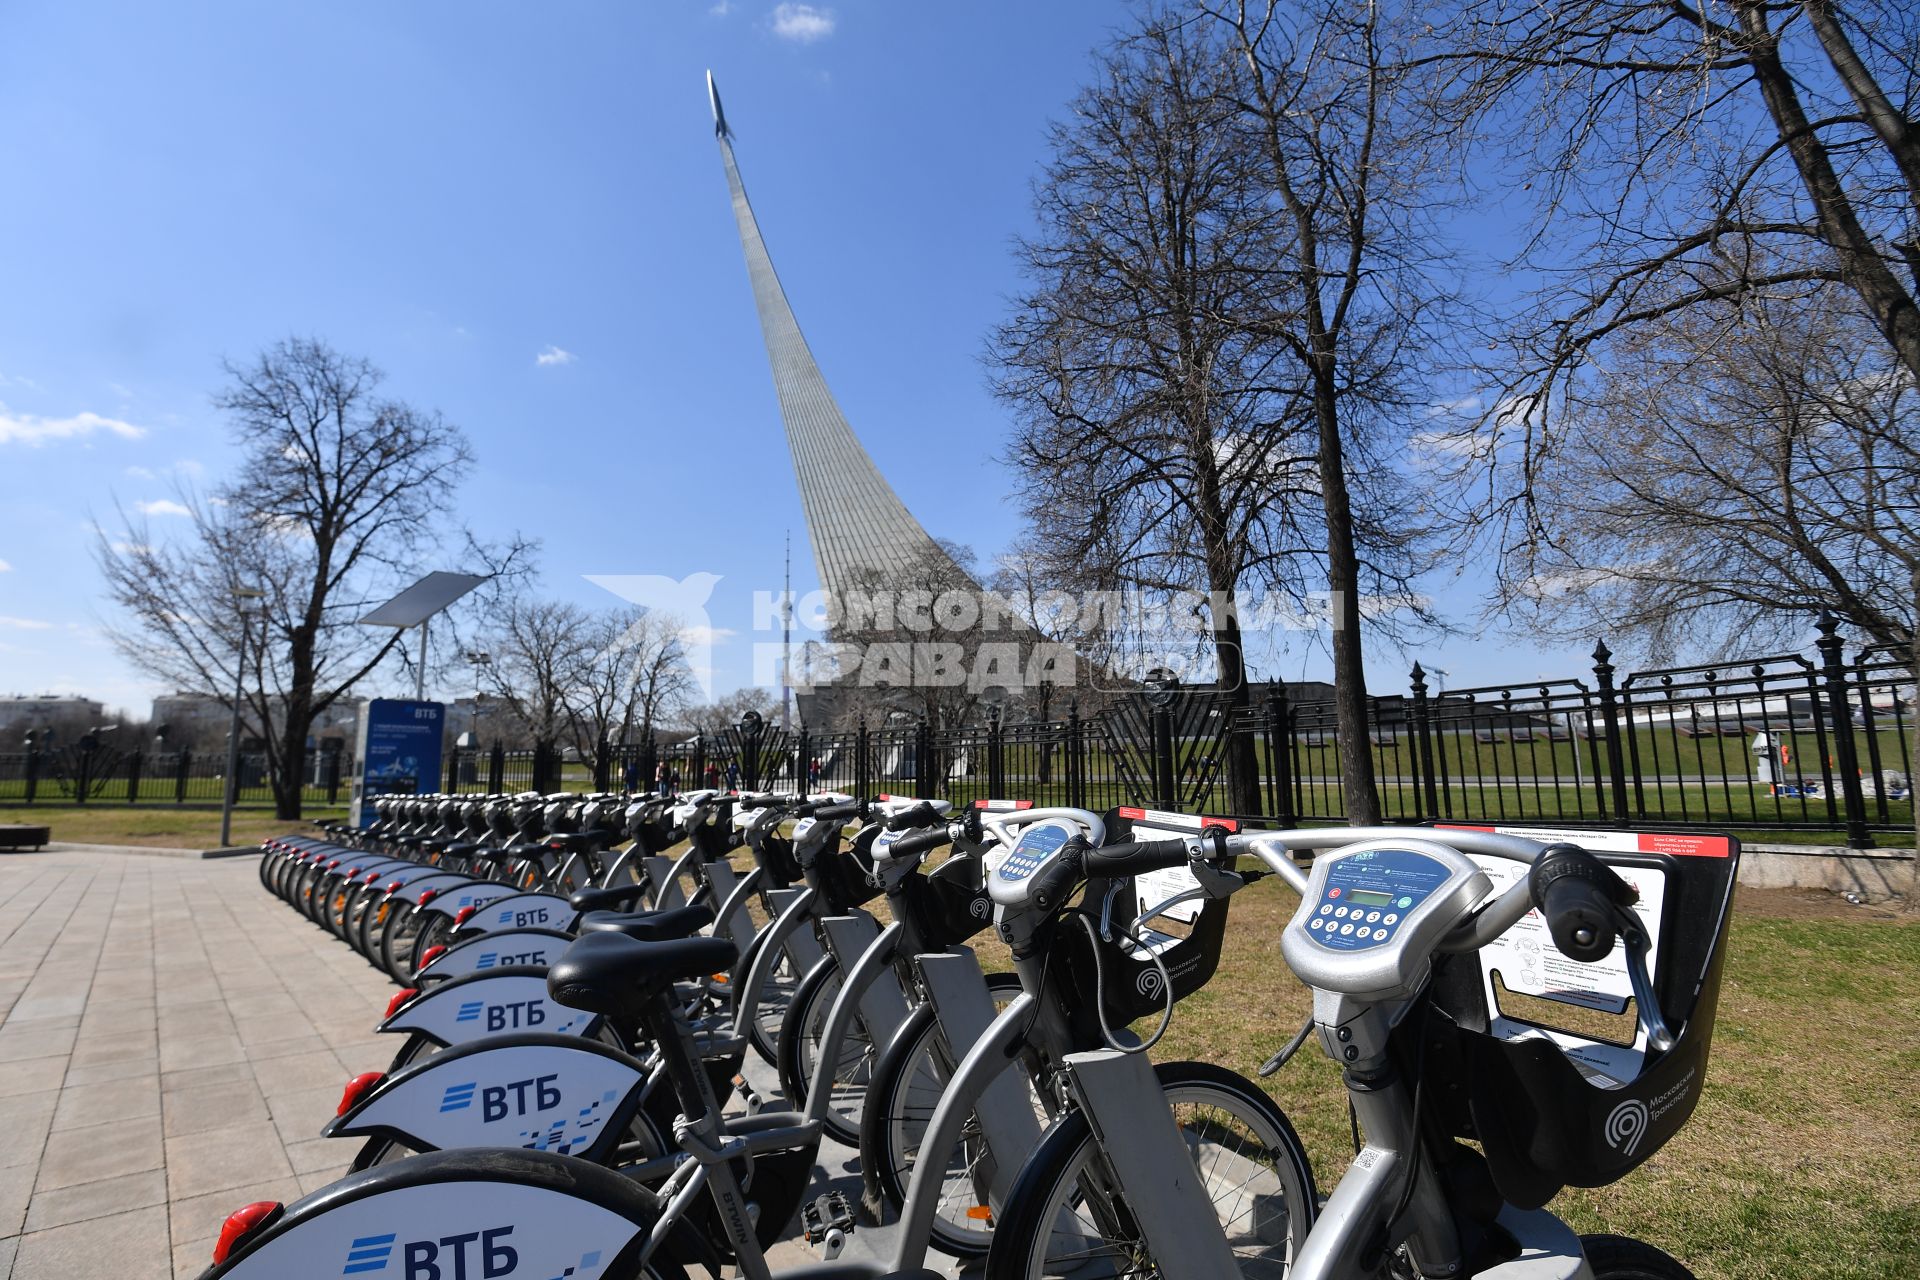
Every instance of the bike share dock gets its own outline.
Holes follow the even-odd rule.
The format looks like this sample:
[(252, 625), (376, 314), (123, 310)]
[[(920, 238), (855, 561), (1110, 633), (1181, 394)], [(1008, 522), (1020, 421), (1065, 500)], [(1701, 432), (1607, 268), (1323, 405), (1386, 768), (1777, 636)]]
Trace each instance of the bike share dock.
[[(372, 1030), (394, 989), (384, 974), (259, 890), (254, 857), (204, 860), (130, 852), (44, 852), (0, 858), (0, 1133), (0, 1280), (157, 1280), (198, 1275), (206, 1266), (221, 1222), (240, 1202), (294, 1199), (341, 1177), (358, 1144), (318, 1137), (351, 1075), (385, 1065), (395, 1045)], [(822, 1144), (814, 1194), (835, 1186), (858, 1201), (857, 1152), (827, 1140)], [(886, 1251), (892, 1230), (862, 1227), (849, 1242), (850, 1252)], [(775, 1259), (801, 1263), (818, 1257), (803, 1245), (782, 1244)], [(752, 1064), (756, 1087), (777, 1093), (773, 1072)]]

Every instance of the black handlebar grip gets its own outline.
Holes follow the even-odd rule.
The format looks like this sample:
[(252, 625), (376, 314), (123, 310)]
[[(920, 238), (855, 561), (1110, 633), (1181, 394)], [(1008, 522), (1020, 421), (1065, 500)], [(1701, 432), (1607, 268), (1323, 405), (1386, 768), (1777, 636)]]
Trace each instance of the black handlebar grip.
[(941, 816), (932, 803), (924, 802), (894, 814), (888, 818), (886, 825), (888, 831), (902, 831), (929, 826), (941, 820)]
[(1188, 861), (1187, 843), (1180, 839), (1122, 842), (1087, 850), (1083, 858), (1082, 871), (1089, 878), (1096, 876), (1126, 876), (1186, 865)]
[(1054, 858), (1032, 875), (1028, 889), (1028, 901), (1039, 911), (1050, 912), (1058, 908), (1083, 880), (1083, 860), (1089, 847), (1081, 837), (1073, 837)]
[(1534, 864), (1530, 877), (1530, 895), (1535, 907), (1541, 911), (1557, 948), (1568, 958), (1585, 964), (1604, 959), (1614, 948), (1617, 933), (1616, 908), (1630, 906), (1638, 895), (1612, 870), (1586, 850), (1563, 844), (1549, 847)]
[(821, 807), (812, 810), (812, 816), (820, 820), (844, 820), (860, 817), (866, 807), (860, 800)]
[(943, 825), (930, 829), (896, 837), (887, 843), (887, 856), (894, 858), (904, 858), (935, 850), (951, 843), (951, 836), (947, 827)]

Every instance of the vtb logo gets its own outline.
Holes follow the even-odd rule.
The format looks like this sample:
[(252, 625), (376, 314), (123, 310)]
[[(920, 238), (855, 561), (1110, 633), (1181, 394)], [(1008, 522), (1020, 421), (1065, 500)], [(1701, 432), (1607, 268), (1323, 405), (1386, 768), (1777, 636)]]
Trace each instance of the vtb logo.
[(555, 1085), (557, 1073), (529, 1079), (479, 1087), (478, 1082), (453, 1084), (444, 1091), (440, 1113), (468, 1109), (478, 1096), (484, 1121), (490, 1123), (512, 1115), (524, 1116), (531, 1113), (550, 1111), (560, 1106), (561, 1092)]
[[(511, 1275), (518, 1265), (517, 1251), (505, 1242), (515, 1228), (508, 1226), (399, 1244), (404, 1280), (490, 1280)], [(341, 1274), (347, 1276), (387, 1271), (398, 1241), (397, 1233), (354, 1239)]]

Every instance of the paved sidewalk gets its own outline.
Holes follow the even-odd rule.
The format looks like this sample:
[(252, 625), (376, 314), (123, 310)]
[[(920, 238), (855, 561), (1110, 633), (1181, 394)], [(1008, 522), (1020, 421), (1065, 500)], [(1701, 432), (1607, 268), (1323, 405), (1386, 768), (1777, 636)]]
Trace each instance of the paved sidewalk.
[(355, 1144), (316, 1138), (351, 1074), (384, 1068), (398, 1045), (370, 1032), (393, 989), (385, 977), (260, 888), (254, 857), (210, 861), (97, 853), (0, 853), (0, 1248), (0, 1280), (150, 1280), (195, 1276), (210, 1263), (213, 1240), (226, 1213), (254, 1199), (290, 1200), (340, 1176)]

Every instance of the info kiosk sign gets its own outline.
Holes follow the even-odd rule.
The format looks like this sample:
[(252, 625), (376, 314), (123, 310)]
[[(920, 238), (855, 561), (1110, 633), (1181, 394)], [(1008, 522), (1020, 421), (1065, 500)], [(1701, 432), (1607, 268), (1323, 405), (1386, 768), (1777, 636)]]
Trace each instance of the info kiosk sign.
[(376, 819), (372, 798), (382, 794), (418, 794), (436, 790), (442, 759), (444, 706), (436, 702), (396, 699), (374, 699), (365, 704), (359, 722), (356, 746), (358, 769), (352, 785), (349, 821), (356, 828), (366, 828)]

